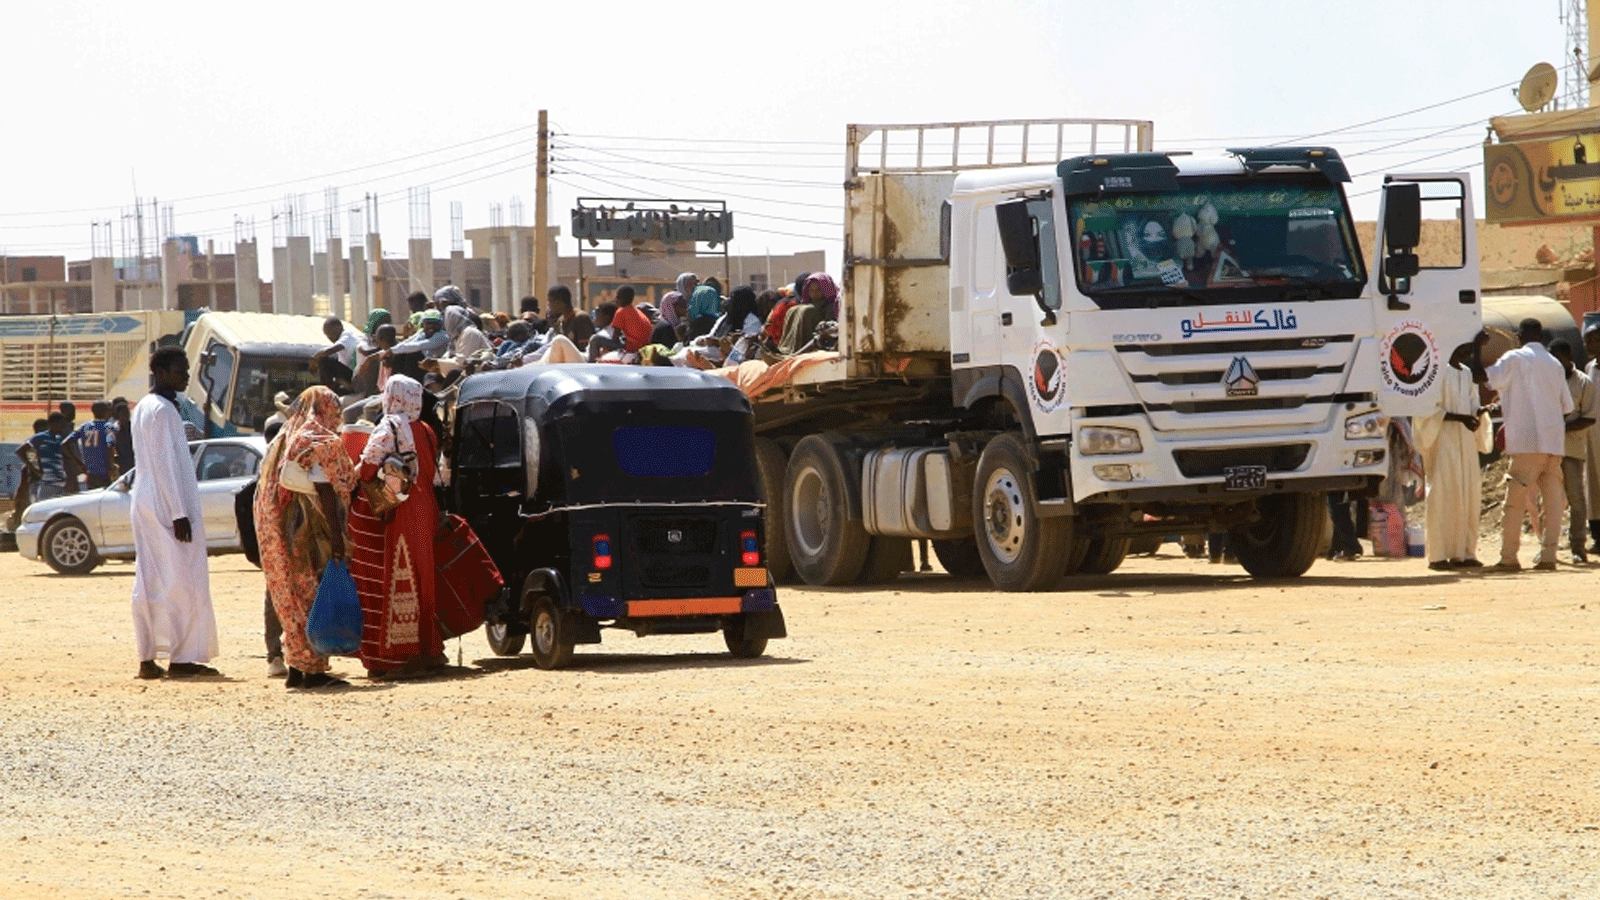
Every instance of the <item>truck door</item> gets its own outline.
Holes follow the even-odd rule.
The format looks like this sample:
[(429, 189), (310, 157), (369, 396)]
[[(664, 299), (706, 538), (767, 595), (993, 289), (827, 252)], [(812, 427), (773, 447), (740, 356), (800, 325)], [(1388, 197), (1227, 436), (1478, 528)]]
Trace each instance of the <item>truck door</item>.
[(1381, 375), (1378, 402), (1389, 415), (1424, 415), (1433, 409), (1440, 386), (1439, 374), (1458, 345), (1471, 340), (1481, 327), (1482, 315), (1477, 243), (1469, 177), (1462, 174), (1388, 176), (1382, 194), (1371, 274), (1379, 345)]
[(957, 349), (959, 337), (965, 337), (970, 366), (994, 366), (1000, 364), (1001, 354), (999, 325), (1000, 315), (1000, 298), (1005, 289), (1005, 274), (996, 222), (996, 208), (991, 202), (976, 208), (968, 251), (970, 259), (965, 322), (952, 325), (952, 347)]

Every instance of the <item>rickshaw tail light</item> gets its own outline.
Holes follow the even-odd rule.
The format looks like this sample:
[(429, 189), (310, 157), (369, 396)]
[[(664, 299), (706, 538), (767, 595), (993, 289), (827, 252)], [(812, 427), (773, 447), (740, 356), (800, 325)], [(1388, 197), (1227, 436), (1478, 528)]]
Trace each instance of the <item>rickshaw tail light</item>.
[(608, 534), (597, 534), (592, 538), (593, 563), (594, 569), (607, 570), (612, 567), (613, 559), (611, 553), (610, 539)]
[(742, 563), (746, 566), (757, 566), (761, 564), (761, 557), (756, 532), (752, 530), (746, 530), (741, 533)]

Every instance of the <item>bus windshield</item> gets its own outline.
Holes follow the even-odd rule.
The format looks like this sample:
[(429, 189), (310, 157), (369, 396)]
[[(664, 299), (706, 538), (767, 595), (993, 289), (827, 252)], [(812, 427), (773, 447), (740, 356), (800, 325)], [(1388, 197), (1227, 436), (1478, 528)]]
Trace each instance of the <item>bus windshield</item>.
[(236, 385), (227, 415), (228, 421), (239, 428), (254, 431), (260, 430), (265, 420), (277, 410), (272, 398), (279, 392), (286, 392), (291, 399), (297, 398), (304, 389), (316, 383), (316, 373), (309, 369), (309, 354), (305, 357), (264, 357), (243, 355), (238, 364)]
[(1241, 300), (1345, 298), (1358, 297), (1366, 280), (1358, 246), (1343, 192), (1323, 179), (1259, 176), (1184, 180), (1180, 191), (1069, 197), (1068, 209), (1076, 245), (1076, 277), (1081, 291), (1100, 306), (1190, 305)]

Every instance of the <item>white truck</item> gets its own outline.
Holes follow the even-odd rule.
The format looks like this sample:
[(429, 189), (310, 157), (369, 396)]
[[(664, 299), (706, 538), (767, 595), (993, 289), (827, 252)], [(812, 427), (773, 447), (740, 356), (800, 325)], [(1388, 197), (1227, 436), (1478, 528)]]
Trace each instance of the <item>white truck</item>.
[[(929, 538), (946, 569), (1012, 591), (1050, 590), (1067, 574), (1112, 572), (1136, 535), (1227, 531), (1240, 564), (1255, 577), (1297, 577), (1313, 564), (1327, 527), (1326, 493), (1373, 490), (1386, 470), (1383, 416), (1424, 413), (1432, 406), (1450, 351), (1480, 328), (1477, 252), (1469, 181), (1461, 174), (1389, 176), (1380, 205), (1377, 248), (1363, 253), (1343, 186), (1350, 178), (1338, 153), (1326, 147), (1244, 148), (1210, 156), (1153, 152), (1151, 122), (1064, 119), (899, 126), (850, 126), (838, 355), (799, 366), (778, 387), (754, 396), (759, 458), (768, 501), (769, 560), (775, 572), (821, 586), (876, 582), (908, 568), (911, 539)], [(1422, 217), (1458, 217), (1461, 246), (1417, 257)], [(1090, 153), (1066, 158), (1062, 149), (1085, 137)]]

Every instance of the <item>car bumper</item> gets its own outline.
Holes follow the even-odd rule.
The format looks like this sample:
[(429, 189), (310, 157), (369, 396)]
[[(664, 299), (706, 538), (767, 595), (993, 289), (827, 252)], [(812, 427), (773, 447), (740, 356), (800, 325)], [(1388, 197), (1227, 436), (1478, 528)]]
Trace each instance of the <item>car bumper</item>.
[(44, 525), (35, 523), (23, 523), (15, 533), (15, 537), (18, 551), (22, 557), (32, 560), (40, 559), (39, 547), (40, 543), (40, 535)]

